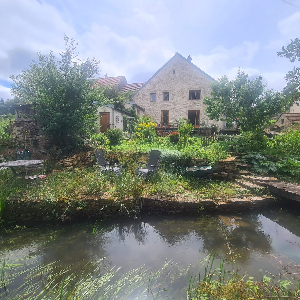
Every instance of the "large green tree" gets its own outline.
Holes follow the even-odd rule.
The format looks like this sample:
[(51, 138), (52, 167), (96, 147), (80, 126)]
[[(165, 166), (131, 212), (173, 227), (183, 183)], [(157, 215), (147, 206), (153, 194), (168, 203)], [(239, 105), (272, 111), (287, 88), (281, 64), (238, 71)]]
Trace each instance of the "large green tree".
[[(300, 67), (298, 67), (294, 66), (293, 70), (288, 72), (285, 78), (286, 78), (287, 84), (283, 91), (285, 95), (287, 95), (290, 99), (291, 97), (291, 104), (296, 101), (300, 99)], [(284, 57), (288, 58), (293, 64), (296, 61), (300, 61), (300, 41), (297, 37), (296, 39), (291, 41), (286, 47), (282, 46), (282, 51), (277, 52), (277, 56)]]
[(92, 59), (80, 60), (75, 52), (76, 46), (75, 41), (65, 36), (65, 50), (60, 54), (60, 58), (56, 58), (52, 51), (48, 55), (44, 55), (38, 52), (38, 62), (33, 61), (30, 67), (17, 76), (10, 76), (13, 81), (12, 89), (12, 93), (17, 99), (23, 103), (32, 103), (35, 111), (35, 116), (41, 127), (52, 140), (53, 144), (64, 150), (70, 150), (77, 146), (83, 139), (93, 128), (95, 124), (96, 110), (99, 105), (103, 105), (106, 100), (100, 88), (95, 85), (93, 78), (98, 72), (99, 61)]
[(215, 120), (223, 120), (229, 123), (235, 122), (244, 131), (260, 131), (270, 122), (270, 118), (284, 110), (287, 105), (287, 101), (281, 93), (270, 90), (266, 90), (265, 86), (262, 82), (262, 78), (260, 75), (257, 79), (250, 80), (247, 74), (239, 70), (237, 76), (234, 80), (230, 81), (227, 76), (224, 76), (212, 83), (212, 89), (211, 96), (204, 99), (204, 104), (207, 105), (206, 111), (210, 119)]

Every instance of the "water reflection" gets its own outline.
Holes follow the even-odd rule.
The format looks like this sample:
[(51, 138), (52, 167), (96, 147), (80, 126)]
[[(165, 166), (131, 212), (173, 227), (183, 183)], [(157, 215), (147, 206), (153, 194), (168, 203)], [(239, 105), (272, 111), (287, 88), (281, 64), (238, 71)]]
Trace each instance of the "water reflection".
[[(9, 263), (27, 262), (31, 266), (46, 266), (53, 263), (55, 267), (51, 272), (59, 272), (67, 268), (69, 273), (77, 272), (78, 276), (85, 276), (99, 271), (96, 267), (101, 262), (101, 273), (113, 266), (122, 267), (122, 273), (143, 266), (156, 270), (162, 268), (165, 262), (171, 260), (183, 268), (188, 268), (191, 264), (191, 271), (198, 272), (198, 262), (212, 252), (219, 258), (227, 259), (228, 263), (233, 261), (235, 266), (252, 276), (261, 276), (259, 269), (276, 272), (273, 260), (270, 265), (270, 259), (280, 256), (300, 264), (299, 252), (300, 244), (300, 220), (295, 211), (291, 213), (283, 210), (272, 211), (260, 213), (214, 215), (199, 217), (146, 217), (141, 220), (121, 220), (117, 222), (95, 223), (85, 223), (61, 227), (43, 228), (27, 228), (8, 231), (0, 230), (0, 263), (5, 260)], [(175, 284), (182, 290), (188, 283), (188, 274)], [(22, 284), (23, 277), (20, 281), (11, 286), (13, 290)]]

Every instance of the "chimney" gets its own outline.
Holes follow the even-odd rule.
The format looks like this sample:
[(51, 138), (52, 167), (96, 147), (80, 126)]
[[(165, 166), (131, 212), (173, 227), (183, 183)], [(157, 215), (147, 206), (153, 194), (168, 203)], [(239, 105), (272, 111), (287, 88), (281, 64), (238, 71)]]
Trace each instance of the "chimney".
[(192, 60), (192, 59), (190, 55), (187, 57), (187, 60), (190, 64)]
[(105, 75), (106, 80), (108, 77), (107, 72)]

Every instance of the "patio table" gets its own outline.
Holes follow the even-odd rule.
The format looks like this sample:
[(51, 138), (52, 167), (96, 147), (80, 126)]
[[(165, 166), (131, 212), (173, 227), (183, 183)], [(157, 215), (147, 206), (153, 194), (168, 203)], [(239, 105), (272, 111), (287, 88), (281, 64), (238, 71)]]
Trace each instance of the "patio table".
[(14, 169), (14, 168), (21, 167), (25, 168), (27, 170), (36, 168), (36, 169), (45, 167), (44, 166), (44, 161), (42, 160), (14, 160), (16, 161), (11, 161), (0, 163), (0, 169), (10, 167), (15, 176), (16, 173)]

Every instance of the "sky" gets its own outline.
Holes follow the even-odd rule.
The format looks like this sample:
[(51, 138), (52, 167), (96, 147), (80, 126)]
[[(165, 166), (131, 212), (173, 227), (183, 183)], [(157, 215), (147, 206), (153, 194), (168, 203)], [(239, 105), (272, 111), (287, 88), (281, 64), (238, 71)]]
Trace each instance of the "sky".
[(190, 55), (194, 64), (216, 79), (226, 74), (231, 80), (236, 76), (239, 68), (247, 73), (252, 78), (262, 75), (267, 88), (281, 91), (285, 85), (285, 76), (288, 71), (293, 69), (294, 65), (285, 58), (278, 57), (277, 53), (293, 39), (300, 38), (300, 0), (132, 0), (0, 0), (0, 98), (10, 99), (11, 75), (17, 75), (29, 67), (32, 60), (37, 60), (37, 51), (47, 55), (52, 50), (57, 56), (64, 48), (64, 34), (78, 42), (77, 52), (82, 59), (94, 57), (101, 62), (98, 77), (111, 76), (126, 76), (127, 83), (145, 82), (177, 52), (186, 57)]

